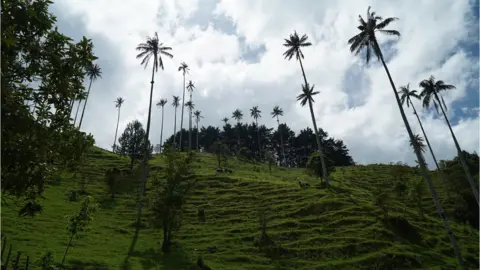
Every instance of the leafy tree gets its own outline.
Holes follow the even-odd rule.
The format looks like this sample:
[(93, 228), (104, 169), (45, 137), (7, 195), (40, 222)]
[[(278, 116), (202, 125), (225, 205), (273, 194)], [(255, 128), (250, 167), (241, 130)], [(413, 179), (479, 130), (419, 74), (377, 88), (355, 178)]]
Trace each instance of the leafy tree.
[[(380, 33), (390, 35), (400, 36), (399, 32), (395, 30), (389, 30), (383, 29), (398, 18), (392, 17), (384, 19), (373, 12), (370, 12), (370, 7), (368, 7), (367, 14), (367, 23), (359, 14), (359, 20), (360, 24), (357, 28), (361, 31), (359, 33), (347, 41), (351, 45), (350, 50), (356, 54), (365, 49), (365, 57), (367, 64), (369, 61), (373, 52), (381, 62), (387, 74), (390, 83), (403, 121), (410, 139), (410, 141), (413, 141), (413, 134), (407, 118), (404, 111), (394, 83), (386, 64), (375, 34)], [(459, 263), (461, 268), (465, 269), (465, 264), (459, 250), (455, 237), (445, 216), (444, 211), (438, 199), (437, 195), (430, 178), (418, 145), (414, 143), (415, 153), (419, 162), (420, 170), (428, 185), (434, 201), (437, 211), (443, 222), (446, 232), (449, 237)]]
[[(166, 103), (167, 105), (167, 99), (160, 99), (160, 101), (156, 104), (157, 106), (162, 108), (162, 114), (161, 129), (160, 142), (160, 146), (162, 148), (163, 136), (163, 130), (164, 114), (164, 107)], [(161, 151), (161, 149), (160, 147), (160, 153)]]
[(1, 177), (2, 196), (7, 194), (25, 198), (26, 202), (22, 215), (32, 215), (42, 208), (36, 200), (45, 190), (45, 182), (57, 176), (58, 172), (66, 170), (72, 171), (77, 168), (79, 161), (94, 143), (93, 137), (79, 131), (70, 123), (71, 101), (85, 93), (83, 82), (87, 67), (96, 59), (91, 49), (93, 45), (91, 40), (84, 38), (77, 43), (57, 30), (55, 17), (48, 11), (51, 1), (43, 0), (35, 1), (1, 0), (2, 29), (1, 34), (1, 93), (0, 97), (1, 107), (1, 158), (2, 162)]
[(269, 168), (269, 173), (271, 176), (272, 168), (272, 167), (275, 163), (275, 159), (272, 151), (267, 151), (265, 155), (265, 158)]
[[(135, 161), (142, 159), (146, 153), (142, 150), (145, 149), (145, 131), (142, 125), (139, 121), (135, 120), (129, 123), (122, 134), (119, 139), (119, 146), (117, 149), (117, 153), (130, 158), (130, 170), (133, 170), (133, 168)], [(149, 151), (147, 152), (148, 158), (150, 158), (153, 150), (149, 141), (147, 144)]]
[(227, 146), (226, 146), (224, 142), (220, 141), (217, 141), (211, 146), (210, 151), (211, 152), (212, 152), (216, 155), (219, 169), (220, 168), (222, 168), (222, 160), (223, 162), (223, 167), (226, 167), (227, 165), (227, 160), (229, 155), (229, 151)]
[[(444, 174), (440, 168), (434, 153), (427, 136), (419, 116), (412, 102), (412, 98), (419, 100), (420, 96), (418, 95), (416, 90), (410, 90), (409, 84), (405, 85), (407, 86), (402, 86), (399, 92), (401, 95), (400, 99), (403, 106), (406, 102), (407, 108), (411, 105), (414, 113), (418, 121), (424, 137), (435, 164), (436, 167), (440, 175), (443, 184), (446, 189), (447, 187), (446, 179)], [(448, 188), (447, 190), (447, 195), (448, 193)]]
[[(176, 134), (176, 129), (177, 109), (179, 105), (180, 97), (178, 96), (173, 96), (173, 100), (172, 105), (173, 106), (175, 111), (174, 116), (174, 134)], [(173, 144), (175, 147), (176, 149), (176, 136), (174, 136)]]
[(71, 246), (72, 246), (72, 242), (74, 238), (79, 239), (82, 235), (80, 234), (88, 231), (90, 222), (93, 220), (93, 214), (98, 209), (97, 205), (94, 200), (91, 196), (87, 196), (81, 204), (80, 210), (75, 214), (71, 216), (67, 216), (70, 222), (67, 228), (67, 230), (70, 236), (69, 241), (62, 260), (61, 265), (63, 267), (65, 259)]
[(117, 168), (113, 168), (106, 171), (105, 175), (106, 181), (107, 186), (112, 199), (116, 198), (115, 197), (115, 194), (117, 190), (118, 182), (119, 184), (121, 174), (119, 170)]
[(120, 113), (121, 107), (123, 104), (125, 100), (121, 97), (118, 97), (116, 101), (115, 102), (115, 107), (118, 108), (118, 113), (116, 129), (114, 141), (112, 148), (113, 151), (115, 152), (117, 137), (119, 121), (120, 117)]
[(271, 111), (272, 118), (276, 118), (278, 127), (277, 129), (280, 135), (281, 146), (282, 152), (282, 164), (285, 164), (285, 150), (284, 146), (282, 133), (280, 131), (280, 127), (279, 116), (283, 116), (283, 111), (279, 106), (275, 106), (273, 109), (272, 113)]
[[(183, 89), (182, 106), (181, 117), (180, 130), (183, 130), (184, 109), (185, 101), (185, 91), (186, 85), (185, 80), (185, 76), (189, 71), (188, 65), (184, 62), (182, 62), (178, 69), (178, 71), (182, 71), (183, 75)], [(180, 134), (180, 144), (179, 149), (182, 150), (182, 144), (183, 140), (182, 139), (182, 131)]]
[(201, 111), (198, 110), (194, 112), (195, 120), (196, 124), (196, 128), (197, 132), (196, 139), (197, 151), (199, 151), (199, 129), (198, 125), (201, 118), (203, 118), (203, 116), (201, 116)]
[[(308, 171), (318, 177), (322, 176), (323, 178), (325, 175), (323, 171), (323, 165), (322, 167), (321, 157), (318, 152), (313, 152), (310, 156), (306, 165)], [(332, 172), (334, 169), (334, 165), (332, 161), (331, 160), (327, 158), (326, 163), (327, 161), (327, 168), (328, 172)]]
[(84, 114), (88, 99), (92, 83), (94, 81), (98, 78), (100, 77), (101, 79), (101, 73), (102, 73), (100, 68), (97, 64), (93, 64), (93, 65), (88, 66), (87, 71), (87, 76), (89, 77), (90, 81), (89, 86), (84, 104), (84, 107), (83, 107), (81, 116), (79, 124), (78, 129), (80, 129), (83, 121)]
[(479, 205), (478, 187), (475, 183), (464, 156), (461, 148), (458, 142), (448, 119), (445, 112), (447, 109), (447, 107), (442, 96), (441, 95), (442, 91), (450, 90), (455, 88), (455, 86), (447, 84), (441, 80), (435, 81), (435, 77), (431, 76), (429, 77), (431, 78), (421, 81), (419, 85), (422, 89), (421, 96), (423, 99), (423, 108), (429, 108), (432, 102), (438, 114), (438, 108), (440, 107), (442, 113), (448, 127), (457, 150), (457, 154), (459, 158), (463, 168), (466, 175), (474, 196)]
[(193, 160), (193, 152), (190, 152), (186, 157), (180, 154), (172, 148), (167, 148), (164, 152), (167, 165), (165, 178), (159, 180), (154, 182), (154, 190), (152, 194), (150, 206), (152, 212), (154, 224), (163, 228), (163, 239), (162, 250), (165, 254), (169, 252), (172, 238), (172, 234), (174, 230), (178, 230), (180, 226), (182, 208), (185, 202), (187, 195), (195, 183), (193, 176), (192, 162)]
[(241, 110), (240, 109), (236, 109), (233, 113), (232, 116), (237, 122), (237, 149), (240, 149), (240, 130), (241, 126), (240, 125), (240, 121), (242, 120), (243, 116), (243, 114)]
[(420, 178), (421, 179), (412, 179), (409, 183), (409, 194), (412, 199), (417, 205), (419, 212), (419, 213), (422, 218), (424, 217), (422, 201), (427, 192), (426, 187), (424, 180)]

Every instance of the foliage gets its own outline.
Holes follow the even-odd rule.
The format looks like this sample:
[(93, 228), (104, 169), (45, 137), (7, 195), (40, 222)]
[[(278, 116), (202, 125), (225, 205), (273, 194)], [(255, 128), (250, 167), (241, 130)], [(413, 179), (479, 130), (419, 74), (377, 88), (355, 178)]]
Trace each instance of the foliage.
[(79, 132), (69, 123), (70, 103), (76, 96), (83, 95), (85, 91), (83, 84), (87, 68), (96, 58), (92, 52), (93, 45), (91, 40), (84, 38), (76, 43), (70, 38), (60, 33), (55, 26), (55, 17), (47, 10), (52, 1), (42, 0), (37, 1), (1, 0), (2, 32), (1, 56), (2, 62), (1, 71), (1, 135), (2, 161), (1, 180), (2, 192), (24, 198), (32, 204), (36, 204), (35, 199), (43, 193), (46, 182), (56, 176), (60, 170), (75, 168), (84, 150), (93, 145), (93, 138), (89, 135), (83, 148), (84, 133)]
[(373, 191), (373, 205), (378, 207), (382, 210), (385, 221), (388, 217), (389, 207), (389, 203), (390, 203), (392, 199), (390, 193), (386, 190), (379, 188)]
[(41, 268), (43, 270), (53, 270), (57, 269), (54, 265), (55, 257), (55, 253), (52, 251), (48, 251), (44, 253), (44, 254), (38, 262), (38, 264)]
[[(121, 155), (128, 156), (130, 159), (130, 169), (133, 169), (134, 162), (142, 159), (144, 154), (145, 141), (146, 135), (142, 125), (139, 121), (135, 120), (129, 123), (122, 134), (119, 139), (119, 146), (116, 150), (117, 153)], [(150, 159), (153, 151), (153, 147), (148, 140), (149, 150), (149, 157)]]
[(226, 145), (221, 141), (216, 141), (212, 146), (210, 151), (215, 154), (216, 158), (217, 158), (218, 166), (220, 169), (222, 166), (222, 161), (223, 163), (223, 167), (226, 167), (227, 165), (227, 160), (230, 154), (230, 152)]
[[(315, 153), (311, 154), (306, 165), (307, 171), (317, 177), (321, 177), (323, 174), (322, 169), (320, 156), (317, 152), (313, 152)], [(335, 169), (333, 161), (327, 157), (326, 157), (325, 161), (326, 161), (327, 168), (327, 172), (329, 172), (329, 174)]]
[(409, 185), (409, 194), (412, 199), (416, 204), (420, 215), (423, 219), (423, 214), (424, 214), (422, 201), (425, 196), (427, 192), (426, 184), (423, 178), (415, 178), (410, 180)]
[(265, 155), (265, 158), (267, 162), (269, 168), (269, 172), (271, 176), (272, 171), (272, 167), (275, 163), (275, 159), (273, 153), (271, 151), (267, 151)]
[(194, 183), (192, 175), (193, 171), (192, 165), (193, 159), (193, 152), (190, 152), (186, 157), (182, 155), (173, 148), (166, 148), (164, 152), (166, 164), (166, 173), (163, 179), (154, 182), (155, 189), (151, 196), (151, 201), (150, 208), (152, 212), (153, 223), (157, 226), (163, 227), (163, 235), (164, 235), (162, 247), (163, 252), (169, 253), (172, 237), (172, 232), (180, 228), (182, 208), (185, 202), (187, 196)]
[(121, 174), (119, 169), (118, 171), (117, 167), (106, 171), (105, 175), (107, 187), (112, 199), (115, 198), (115, 194), (117, 190), (118, 182), (119, 184)]

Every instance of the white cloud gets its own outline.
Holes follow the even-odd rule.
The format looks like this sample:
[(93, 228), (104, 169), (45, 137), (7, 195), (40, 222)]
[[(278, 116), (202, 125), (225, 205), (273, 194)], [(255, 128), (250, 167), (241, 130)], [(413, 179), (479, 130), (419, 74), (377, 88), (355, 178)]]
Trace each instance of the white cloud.
[[(246, 111), (254, 105), (259, 105), (263, 115), (262, 122), (270, 126), (276, 125), (268, 114), (274, 105), (280, 105), (285, 111), (284, 119), (295, 131), (311, 125), (309, 111), (295, 102), (303, 82), (298, 62), (283, 59), (283, 39), (295, 30), (308, 34), (313, 46), (304, 49), (304, 67), (309, 80), (320, 93), (316, 98), (315, 109), (318, 125), (336, 138), (344, 140), (356, 161), (364, 163), (373, 162), (407, 161), (412, 165), (415, 158), (409, 147), (408, 140), (388, 79), (382, 66), (374, 60), (368, 67), (361, 60), (350, 53), (347, 40), (357, 32), (358, 14), (364, 15), (369, 4), (378, 15), (399, 17), (390, 27), (403, 33), (399, 40), (383, 37), (380, 41), (395, 40), (394, 47), (383, 47), (389, 60), (388, 65), (397, 88), (408, 83), (415, 89), (419, 81), (432, 75), (458, 87), (444, 94), (450, 117), (457, 117), (462, 108), (451, 107), (467, 96), (467, 88), (478, 82), (478, 60), (457, 45), (468, 40), (478, 19), (472, 18), (468, 0), (448, 1), (319, 1), (308, 0), (293, 2), (278, 0), (222, 0), (210, 10), (211, 22), (206, 25), (195, 25), (194, 19), (200, 3), (196, 1), (122, 1), (122, 5), (112, 5), (110, 1), (86, 1), (73, 0), (58, 2), (59, 10), (70, 16), (79, 16), (86, 29), (86, 36), (100, 37), (117, 51), (117, 57), (107, 60), (114, 62), (118, 69), (115, 74), (104, 70), (102, 87), (109, 88), (109, 82), (115, 82), (115, 89), (93, 89), (92, 102), (87, 109), (85, 120), (85, 130), (93, 132), (100, 147), (110, 147), (114, 133), (115, 110), (112, 102), (118, 95), (126, 98), (122, 114), (120, 133), (129, 121), (136, 119), (146, 123), (150, 85), (150, 68), (144, 70), (135, 56), (135, 46), (157, 30), (165, 46), (173, 47), (174, 60), (164, 59), (165, 70), (156, 74), (154, 93), (154, 102), (161, 96), (171, 99), (171, 95), (181, 95), (182, 77), (177, 68), (180, 62), (186, 61), (192, 69), (186, 80), (192, 79), (197, 86), (194, 101), (205, 117), (202, 124), (220, 125), (220, 119), (231, 114), (234, 109), (242, 108), (246, 120), (251, 122)], [(444, 121), (423, 110), (417, 102), (425, 127), (439, 159), (451, 158), (455, 153), (453, 142)], [(462, 147), (467, 150), (479, 150), (479, 121), (478, 113), (473, 117), (462, 119), (453, 127)], [(265, 50), (256, 61), (246, 61), (241, 57), (245, 50), (263, 46)], [(152, 114), (153, 123), (151, 139), (159, 137), (160, 110), (155, 109)], [(233, 31), (227, 31), (213, 22), (227, 17), (235, 27)], [(173, 119), (165, 117), (164, 138), (173, 132)], [(421, 132), (410, 109), (406, 108), (406, 113), (415, 133)], [(166, 113), (173, 116), (173, 108), (167, 107)], [(202, 16), (208, 14), (203, 7)], [(444, 18), (448, 9), (448, 21)]]

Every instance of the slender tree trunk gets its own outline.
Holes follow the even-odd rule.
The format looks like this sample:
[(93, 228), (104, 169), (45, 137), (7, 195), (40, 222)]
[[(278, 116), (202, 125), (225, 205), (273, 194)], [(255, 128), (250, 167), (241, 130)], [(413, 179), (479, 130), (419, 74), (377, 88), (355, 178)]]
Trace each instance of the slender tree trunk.
[(322, 145), (320, 141), (320, 136), (319, 136), (317, 127), (314, 113), (313, 109), (313, 105), (311, 101), (309, 101), (309, 106), (313, 124), (315, 132), (317, 145), (321, 163), (322, 167), (322, 175), (323, 179), (328, 186), (329, 183), (328, 174), (325, 161), (324, 158), (324, 154)]
[(180, 137), (179, 148), (181, 152), (183, 150), (182, 143), (183, 137), (182, 139), (183, 131), (183, 125), (184, 111), (185, 87), (185, 73), (184, 71), (183, 78), (183, 89), (182, 106), (181, 116), (180, 131)]
[(446, 179), (442, 169), (440, 168), (432, 148), (425, 131), (423, 127), (422, 123), (412, 101), (411, 101), (409, 97), (407, 102), (411, 102), (410, 103), (420, 126), (421, 130), (426, 142), (431, 154), (436, 167), (440, 175), (442, 182), (447, 193), (448, 197), (450, 197)]
[(240, 123), (238, 120), (237, 125), (237, 146), (239, 152), (240, 149)]
[[(192, 129), (192, 110), (190, 107), (189, 112), (189, 139), (188, 137), (189, 141), (189, 149), (192, 149), (191, 144), (192, 135), (191, 137)], [(192, 102), (192, 95), (190, 92), (190, 102)]]
[(74, 126), (75, 126), (79, 110), (79, 109), (81, 105), (82, 100), (80, 99), (77, 106), (75, 117), (74, 122)]
[(477, 185), (475, 183), (466, 161), (462, 150), (451, 127), (450, 123), (438, 96), (436, 92), (434, 93), (436, 101), (438, 102), (445, 120), (447, 124), (455, 145), (461, 164), (467, 177), (467, 179), (471, 187), (472, 191), (477, 203), (477, 205), (479, 204), (478, 189)]
[[(75, 99), (73, 97), (70, 102), (69, 109), (69, 115), (71, 118), (71, 114), (73, 110), (73, 107)], [(35, 106), (35, 101), (34, 104)]]
[[(383, 65), (386, 72), (394, 94), (401, 116), (408, 133), (410, 140), (413, 144), (415, 153), (420, 166), (420, 170), (423, 176), (429, 187), (435, 205), (438, 213), (442, 220), (447, 234), (449, 238), (455, 253), (457, 260), (459, 264), (462, 269), (467, 269), (465, 265), (464, 261), (457, 243), (456, 238), (451, 229), (448, 221), (444, 213), (444, 211), (438, 199), (437, 194), (432, 183), (430, 178), (427, 172), (424, 159), (421, 153), (419, 146), (414, 139), (413, 133), (411, 129), (404, 111), (402, 106), (394, 83), (391, 77), (390, 73), (381, 53), (380, 51), (380, 59)], [(378, 48), (380, 48), (376, 40), (374, 45)]]
[(92, 83), (92, 81), (94, 80), (90, 79), (89, 87), (87, 93), (87, 94), (84, 105), (81, 116), (78, 129), (80, 130), (83, 120), (84, 114), (88, 99)]
[(161, 128), (160, 143), (160, 152), (164, 152), (162, 151), (163, 149), (162, 145), (163, 137), (163, 131), (164, 115), (164, 106), (162, 106), (162, 117)]
[(174, 120), (174, 139), (173, 137), (174, 141), (174, 146), (176, 150), (176, 119), (177, 111), (177, 107), (175, 107)]
[(257, 135), (258, 147), (259, 148), (258, 152), (259, 160), (261, 159), (261, 148), (260, 139), (259, 130), (258, 121), (259, 120), (255, 119), (257, 131)]
[(113, 151), (115, 151), (116, 146), (116, 142), (118, 130), (119, 121), (120, 115), (120, 113), (121, 105), (118, 109), (118, 113), (117, 122), (115, 136), (113, 146)]
[(73, 235), (71, 235), (71, 236), (68, 243), (67, 247), (64, 253), (64, 254), (61, 264), (62, 268), (63, 267), (66, 257), (67, 254), (71, 245), (73, 239)]
[(196, 141), (197, 147), (197, 152), (199, 152), (199, 133), (198, 120), (196, 121), (197, 135)]
[(282, 134), (280, 130), (280, 125), (278, 115), (277, 117), (278, 131), (280, 135), (281, 145), (282, 151), (283, 161), (284, 167), (286, 162), (285, 159), (285, 151), (284, 147), (283, 138)]
[(136, 227), (134, 236), (129, 251), (130, 254), (134, 249), (139, 234), (141, 222), (142, 210), (142, 198), (145, 193), (145, 188), (148, 175), (148, 141), (150, 129), (152, 100), (153, 92), (154, 81), (155, 67), (153, 64), (152, 69), (152, 74), (150, 95), (148, 116), (144, 147), (144, 152), (142, 164), (142, 173), (141, 180), (139, 184), (139, 188), (137, 196), (137, 212)]

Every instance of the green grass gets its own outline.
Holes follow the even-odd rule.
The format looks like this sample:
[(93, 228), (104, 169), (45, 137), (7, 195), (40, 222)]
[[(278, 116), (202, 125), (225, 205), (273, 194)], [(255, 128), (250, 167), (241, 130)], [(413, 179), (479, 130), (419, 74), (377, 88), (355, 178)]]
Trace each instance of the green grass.
[[(392, 166), (384, 165), (354, 166), (333, 172), (332, 187), (328, 189), (317, 187), (319, 182), (316, 178), (306, 175), (303, 169), (274, 168), (270, 177), (267, 165), (241, 162), (229, 159), (229, 166), (234, 172), (230, 175), (215, 175), (216, 158), (208, 154), (198, 154), (194, 165), (198, 181), (185, 206), (181, 229), (174, 233), (174, 246), (171, 254), (163, 256), (160, 250), (162, 232), (149, 224), (148, 212), (143, 219), (146, 228), (142, 229), (134, 252), (127, 262), (130, 269), (190, 269), (195, 262), (198, 255), (202, 255), (206, 264), (213, 269), (374, 269), (403, 269), (407, 268), (436, 269), (454, 269), (456, 264), (451, 246), (436, 212), (431, 197), (424, 197), (425, 218), (421, 219), (413, 203), (394, 196), (390, 205), (390, 221), (383, 221), (381, 210), (372, 205), (373, 191), (378, 187), (389, 188), (388, 181), (392, 179)], [(127, 168), (129, 163), (127, 159), (96, 148), (89, 156), (88, 161), (83, 170), (89, 181), (86, 189), (102, 206), (95, 215), (90, 232), (83, 238), (76, 241), (67, 258), (67, 265), (74, 269), (118, 269), (125, 266), (125, 260), (133, 236), (136, 207), (135, 197), (137, 185), (132, 177), (114, 201), (110, 201), (104, 179), (104, 172), (111, 167)], [(68, 199), (69, 192), (79, 188), (79, 177), (65, 173), (60, 179), (48, 185), (44, 195), (44, 212), (34, 218), (18, 217), (18, 210), (22, 203), (6, 198), (2, 204), (2, 232), (13, 246), (14, 256), (18, 250), (30, 256), (31, 261), (37, 261), (46, 250), (54, 250), (57, 262), (61, 261), (68, 239), (65, 216), (78, 211), (79, 201), (71, 203)], [(473, 228), (455, 223), (450, 219), (464, 258), (472, 269), (478, 268), (478, 232)], [(267, 235), (276, 243), (274, 247), (261, 249), (254, 244), (259, 232), (259, 211), (265, 211), (268, 221)], [(150, 163), (151, 178), (162, 170), (163, 162), (162, 157), (156, 156)], [(411, 230), (407, 231), (393, 222), (397, 217), (404, 217), (411, 225)], [(452, 206), (445, 199), (445, 192), (436, 180), (436, 186), (443, 205), (448, 210)], [(206, 222), (200, 223), (197, 216), (197, 208), (205, 208)], [(299, 187), (298, 180), (308, 181), (312, 185), (305, 190)], [(208, 246), (216, 246), (218, 251), (212, 254), (208, 252)], [(407, 177), (419, 177), (413, 168)]]

